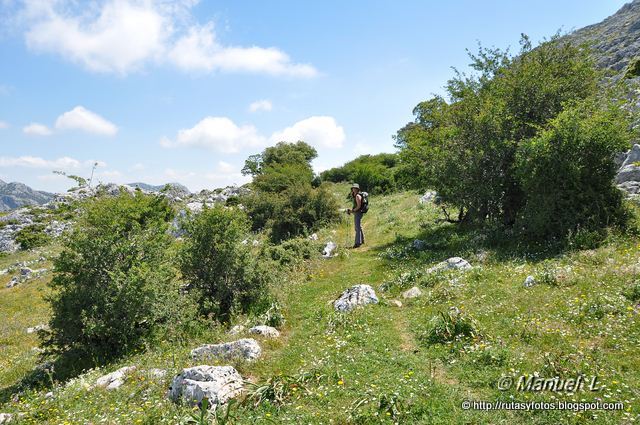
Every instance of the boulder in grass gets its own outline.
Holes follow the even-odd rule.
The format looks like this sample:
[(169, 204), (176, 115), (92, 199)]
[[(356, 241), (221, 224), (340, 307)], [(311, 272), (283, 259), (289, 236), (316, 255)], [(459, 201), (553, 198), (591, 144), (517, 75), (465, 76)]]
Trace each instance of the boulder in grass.
[(113, 372), (103, 376), (97, 379), (95, 385), (98, 387), (105, 388), (108, 390), (112, 390), (120, 388), (124, 384), (127, 375), (134, 371), (137, 368), (134, 366), (127, 366), (119, 369)]
[(334, 302), (334, 307), (336, 311), (347, 312), (352, 310), (359, 306), (362, 306), (373, 303), (377, 304), (379, 301), (373, 289), (370, 285), (362, 284), (352, 286), (352, 287), (344, 291), (340, 297)]
[(237, 359), (252, 361), (258, 359), (262, 353), (261, 347), (256, 340), (250, 338), (246, 338), (231, 342), (216, 344), (209, 344), (196, 348), (191, 351), (191, 355), (194, 359), (217, 358), (228, 360)]
[(276, 338), (280, 336), (280, 332), (275, 328), (270, 326), (263, 325), (259, 325), (253, 327), (248, 331), (253, 334), (257, 334), (262, 336), (272, 338)]
[(322, 255), (325, 258), (330, 258), (333, 256), (333, 252), (337, 247), (337, 246), (334, 242), (330, 241), (331, 242), (328, 242), (323, 250)]
[(241, 325), (235, 325), (227, 332), (229, 336), (230, 335), (237, 335), (242, 333), (246, 330), (245, 326)]
[(524, 282), (524, 286), (527, 287), (531, 287), (535, 285), (536, 283), (536, 281), (534, 277), (530, 275), (528, 276), (527, 276)]
[(8, 424), (13, 421), (13, 415), (8, 413), (0, 413), (0, 425)]
[(417, 287), (415, 286), (411, 288), (402, 293), (403, 298), (408, 299), (420, 297), (422, 295), (422, 291)]
[(460, 257), (453, 257), (441, 262), (427, 270), (427, 273), (435, 273), (442, 272), (448, 270), (468, 270), (472, 268), (471, 264), (467, 261)]
[(242, 393), (244, 383), (242, 378), (235, 368), (231, 366), (214, 366), (203, 365), (183, 369), (181, 373), (174, 378), (169, 389), (169, 397), (174, 401), (182, 401), (189, 404), (198, 404), (206, 397), (211, 408), (215, 408), (226, 403), (230, 400), (238, 396)]

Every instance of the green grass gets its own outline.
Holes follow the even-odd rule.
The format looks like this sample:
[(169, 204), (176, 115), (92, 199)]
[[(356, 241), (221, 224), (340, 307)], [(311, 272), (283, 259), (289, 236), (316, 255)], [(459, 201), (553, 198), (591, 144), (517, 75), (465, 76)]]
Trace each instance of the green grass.
[[(278, 340), (260, 340), (266, 354), (255, 364), (234, 364), (245, 378), (272, 391), (231, 408), (232, 423), (383, 423), (466, 424), (629, 423), (639, 418), (640, 358), (637, 300), (629, 298), (639, 273), (640, 240), (630, 235), (612, 235), (600, 249), (559, 253), (552, 247), (525, 248), (508, 241), (494, 246), (491, 232), (434, 222), (441, 214), (434, 205), (418, 206), (418, 195), (407, 193), (371, 198), (371, 209), (363, 221), (367, 244), (358, 250), (344, 249), (353, 243), (349, 219), (319, 233), (319, 243), (332, 240), (340, 245), (337, 257), (327, 260), (319, 258), (297, 267), (275, 289), (287, 321)], [(13, 394), (37, 364), (36, 337), (25, 333), (25, 328), (46, 321), (45, 281), (37, 281), (12, 289), (0, 289), (0, 316), (12, 318), (0, 325), (0, 412), (25, 413), (24, 423), (161, 423), (174, 424), (187, 417), (192, 409), (174, 404), (164, 397), (173, 373), (193, 364), (188, 355), (196, 345), (233, 339), (215, 326), (201, 328), (192, 336), (176, 335), (101, 370), (90, 370), (68, 382), (40, 383), (41, 387), (24, 385), (17, 398)], [(594, 400), (625, 401), (626, 412), (535, 412), (462, 410), (461, 403), (466, 399), (491, 401), (512, 399), (521, 401)], [(536, 373), (544, 377), (586, 375), (597, 375), (605, 388), (600, 392), (537, 394), (497, 390), (500, 377)], [(437, 317), (454, 307), (475, 327), (474, 335), (439, 344), (429, 337)], [(331, 303), (345, 289), (357, 283), (372, 284), (382, 302), (347, 314), (334, 313)], [(112, 392), (86, 389), (102, 374), (133, 363), (139, 368), (121, 389)], [(428, 267), (451, 256), (460, 256), (472, 262), (474, 270), (431, 277), (423, 275)], [(424, 296), (411, 300), (401, 299), (401, 291), (415, 285), (421, 286)], [(527, 275), (554, 276), (529, 289), (522, 286)], [(149, 378), (142, 370), (153, 367), (170, 371), (164, 379)], [(419, 252), (406, 248), (415, 237), (425, 241), (427, 248)], [(11, 256), (0, 259), (0, 267), (18, 260)], [(400, 298), (404, 305), (399, 309), (387, 301)], [(43, 396), (53, 390), (52, 400)]]

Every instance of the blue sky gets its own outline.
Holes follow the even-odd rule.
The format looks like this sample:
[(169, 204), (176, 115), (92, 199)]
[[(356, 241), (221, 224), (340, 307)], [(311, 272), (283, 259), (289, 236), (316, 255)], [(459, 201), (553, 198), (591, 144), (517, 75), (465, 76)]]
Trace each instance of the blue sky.
[(0, 0), (0, 180), (24, 182), (35, 188), (53, 191), (67, 190), (70, 181), (51, 172), (56, 169), (87, 177), (95, 160), (99, 163), (95, 176), (101, 181), (163, 183), (176, 180), (194, 190), (247, 182), (239, 172), (246, 157), (278, 141), (304, 139), (316, 147), (320, 155), (313, 165), (318, 171), (338, 165), (362, 153), (393, 152), (393, 133), (411, 119), (412, 107), (442, 89), (454, 66), (464, 71), (469, 61), (465, 51), (478, 45), (517, 49), (521, 32), (538, 41), (560, 30), (567, 31), (601, 21), (625, 4), (625, 0), (455, 1), (277, 1), (117, 0)]

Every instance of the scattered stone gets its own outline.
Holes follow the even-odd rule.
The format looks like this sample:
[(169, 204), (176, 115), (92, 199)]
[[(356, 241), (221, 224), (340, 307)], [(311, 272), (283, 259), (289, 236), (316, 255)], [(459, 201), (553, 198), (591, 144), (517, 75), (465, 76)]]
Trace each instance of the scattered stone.
[(108, 390), (112, 390), (117, 389), (123, 385), (126, 379), (126, 377), (129, 373), (133, 372), (136, 368), (135, 366), (128, 366), (119, 369), (113, 372), (103, 376), (97, 379), (95, 385), (98, 387), (106, 388)]
[(426, 241), (418, 239), (416, 239), (412, 242), (411, 246), (414, 250), (419, 251), (425, 250), (427, 248), (427, 244)]
[(360, 284), (352, 287), (344, 291), (340, 297), (334, 302), (334, 307), (336, 311), (347, 312), (352, 310), (358, 306), (373, 303), (378, 303), (379, 301), (373, 289), (370, 285)]
[(12, 414), (4, 413), (0, 413), (0, 425), (8, 424), (9, 423), (13, 420), (13, 416)]
[(422, 296), (422, 291), (417, 287), (415, 286), (402, 293), (403, 298), (408, 299), (416, 298)]
[(29, 276), (33, 273), (33, 270), (27, 267), (24, 267), (20, 269), (20, 275), (24, 277), (28, 277)]
[(230, 335), (237, 335), (244, 332), (246, 330), (245, 326), (241, 325), (234, 325), (227, 333)]
[(427, 191), (421, 198), (420, 196), (419, 202), (420, 204), (424, 204), (435, 200), (437, 193), (434, 191)]
[(337, 246), (334, 242), (330, 241), (331, 242), (328, 242), (323, 250), (322, 255), (325, 258), (330, 258), (333, 256), (333, 252), (337, 247)]
[(459, 308), (454, 306), (453, 306), (449, 308), (449, 312), (450, 316), (455, 317), (459, 316), (460, 314), (461, 313)]
[(524, 286), (527, 287), (531, 287), (535, 285), (536, 283), (535, 279), (533, 276), (529, 275), (530, 276), (527, 276), (524, 282)]
[(241, 359), (249, 361), (255, 360), (260, 357), (262, 352), (261, 348), (256, 340), (246, 338), (231, 342), (218, 344), (208, 344), (192, 350), (191, 353), (192, 358), (196, 359), (211, 358), (220, 358), (228, 360), (235, 359)]
[(447, 270), (451, 270), (455, 269), (460, 270), (468, 270), (472, 268), (471, 264), (462, 258), (460, 257), (452, 257), (428, 269), (427, 273), (441, 272)]
[(169, 389), (169, 397), (175, 401), (181, 400), (190, 404), (195, 404), (199, 403), (206, 397), (213, 408), (225, 403), (231, 399), (239, 396), (242, 392), (244, 383), (242, 378), (235, 368), (231, 366), (214, 366), (203, 365), (184, 369), (181, 373), (174, 378)]
[(318, 239), (318, 235), (315, 233), (314, 233), (309, 236), (309, 239), (313, 241), (317, 241)]
[(250, 333), (255, 334), (261, 335), (265, 337), (274, 338), (276, 338), (280, 336), (280, 332), (275, 328), (270, 326), (262, 325), (252, 327), (249, 331)]
[(145, 371), (150, 378), (161, 379), (165, 377), (167, 373), (167, 371), (163, 369), (156, 368), (152, 368)]
[(35, 326), (27, 328), (27, 334), (31, 334), (36, 333), (40, 331), (48, 330), (49, 328), (50, 327), (46, 324), (39, 324)]
[(403, 305), (401, 301), (393, 299), (394, 300), (390, 300), (389, 303), (391, 305), (399, 308)]
[(50, 392), (47, 392), (44, 397), (45, 397), (45, 399), (49, 400), (54, 398), (54, 394), (51, 390)]
[(21, 283), (20, 279), (16, 276), (14, 276), (6, 286), (8, 288), (12, 288), (16, 286), (20, 283)]

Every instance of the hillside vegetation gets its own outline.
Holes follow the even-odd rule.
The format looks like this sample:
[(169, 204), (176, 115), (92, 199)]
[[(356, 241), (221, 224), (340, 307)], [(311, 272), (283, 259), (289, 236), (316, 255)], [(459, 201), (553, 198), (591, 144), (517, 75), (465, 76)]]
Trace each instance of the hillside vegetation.
[[(336, 258), (322, 259), (317, 251), (307, 263), (300, 263), (275, 287), (286, 321), (280, 339), (260, 339), (266, 354), (255, 363), (232, 362), (246, 379), (268, 389), (241, 403), (230, 404), (231, 423), (582, 423), (593, 418), (599, 423), (620, 423), (637, 418), (640, 351), (638, 263), (640, 242), (636, 236), (611, 235), (604, 245), (596, 249), (568, 251), (563, 253), (519, 251), (517, 244), (494, 246), (491, 235), (475, 228), (462, 229), (450, 223), (436, 222), (441, 217), (440, 208), (432, 204), (420, 205), (414, 193), (372, 198), (372, 209), (364, 221), (367, 244), (362, 250), (343, 250), (351, 241), (350, 225), (345, 221), (319, 233), (320, 243), (332, 239), (340, 244)], [(23, 423), (178, 423), (191, 414), (191, 407), (176, 405), (165, 397), (171, 377), (184, 367), (195, 365), (188, 353), (198, 345), (234, 339), (220, 327), (209, 324), (146, 347), (100, 369), (89, 370), (68, 381), (58, 381), (54, 370), (43, 369), (45, 379), (38, 380), (37, 337), (26, 333), (26, 328), (46, 321), (50, 311), (42, 298), (48, 295), (47, 276), (15, 288), (0, 290), (0, 312), (14, 320), (2, 322), (0, 372), (2, 412), (24, 413)], [(460, 408), (463, 399), (510, 400), (601, 400), (624, 401), (626, 410), (615, 412), (567, 412), (465, 411)], [(538, 373), (544, 376), (598, 375), (602, 391), (572, 394), (499, 391), (495, 385), (500, 377)], [(331, 303), (343, 290), (357, 283), (372, 284), (381, 302), (349, 313), (335, 313)], [(474, 331), (466, 337), (439, 340), (431, 337), (441, 314), (448, 314), (452, 308), (459, 309), (459, 319), (470, 323)], [(97, 378), (105, 373), (129, 365), (137, 366), (120, 389), (111, 391), (93, 387)], [(425, 272), (429, 267), (452, 256), (462, 256), (474, 266), (470, 271), (432, 275)], [(1, 267), (37, 256), (39, 252), (3, 257)], [(401, 299), (400, 292), (417, 285), (424, 294), (416, 299)], [(167, 376), (158, 378), (148, 373), (153, 367), (168, 370)], [(539, 283), (527, 289), (523, 284), (529, 274)], [(338, 185), (333, 190), (338, 196), (347, 189)], [(402, 308), (389, 302), (394, 299), (402, 300)], [(2, 276), (2, 288), (8, 279)]]

